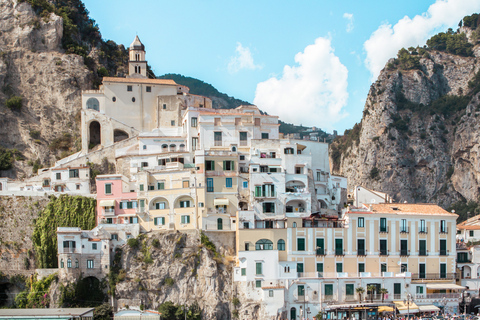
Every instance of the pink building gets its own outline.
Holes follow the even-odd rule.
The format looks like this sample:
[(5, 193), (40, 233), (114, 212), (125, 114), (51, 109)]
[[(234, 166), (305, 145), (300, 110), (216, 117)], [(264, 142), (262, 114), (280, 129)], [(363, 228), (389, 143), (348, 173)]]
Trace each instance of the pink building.
[(100, 175), (96, 177), (97, 197), (97, 224), (115, 224), (138, 223), (137, 210), (138, 205), (137, 196), (135, 190), (134, 183), (130, 184), (129, 180), (124, 176), (120, 174), (111, 174), (107, 175)]

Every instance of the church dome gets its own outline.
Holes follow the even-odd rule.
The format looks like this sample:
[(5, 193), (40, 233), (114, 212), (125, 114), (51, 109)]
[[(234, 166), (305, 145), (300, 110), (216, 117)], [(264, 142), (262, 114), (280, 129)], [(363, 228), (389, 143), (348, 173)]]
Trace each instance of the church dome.
[(145, 48), (144, 46), (141, 42), (138, 36), (139, 35), (137, 35), (134, 40), (131, 44), (129, 48), (131, 49), (129, 50), (145, 50)]

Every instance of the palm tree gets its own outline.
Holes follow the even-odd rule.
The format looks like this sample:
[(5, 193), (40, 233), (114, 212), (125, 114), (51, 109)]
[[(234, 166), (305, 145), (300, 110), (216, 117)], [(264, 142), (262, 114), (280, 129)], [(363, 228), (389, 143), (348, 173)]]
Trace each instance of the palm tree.
[(358, 292), (359, 298), (359, 303), (361, 303), (363, 292), (364, 294), (365, 290), (363, 287), (357, 287), (356, 290), (357, 294)]
[(388, 294), (388, 290), (386, 288), (382, 288), (378, 290), (380, 291), (379, 292), (382, 296), (382, 303), (384, 302), (384, 298), (385, 294)]
[(373, 301), (373, 294), (376, 290), (376, 286), (374, 285), (368, 285), (367, 288), (367, 293), (371, 294), (370, 295), (370, 299), (372, 303)]

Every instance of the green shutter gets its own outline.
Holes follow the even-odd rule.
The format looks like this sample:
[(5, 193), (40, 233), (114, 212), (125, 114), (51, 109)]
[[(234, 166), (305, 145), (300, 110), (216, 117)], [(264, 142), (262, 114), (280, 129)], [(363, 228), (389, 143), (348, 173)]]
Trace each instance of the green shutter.
[(326, 296), (332, 296), (333, 294), (333, 284), (325, 284), (324, 287), (324, 291)]
[(297, 238), (297, 251), (305, 251), (305, 239), (301, 238)]
[(139, 189), (140, 187), (140, 191), (144, 191), (144, 185), (142, 184), (140, 184)]
[(226, 168), (226, 161), (223, 161), (223, 169), (225, 172)]
[(119, 202), (119, 209), (123, 209), (123, 202)]
[(349, 296), (353, 296), (354, 294), (354, 284), (346, 284), (345, 288), (346, 294), (347, 295)]
[(365, 264), (363, 263), (359, 263), (358, 266), (358, 271), (359, 273), (364, 272), (365, 272)]
[(317, 266), (317, 272), (323, 272), (323, 266), (324, 268), (323, 263), (317, 263), (316, 268)]
[(241, 268), (241, 274), (242, 276), (246, 276), (246, 268)]
[(256, 186), (255, 189), (255, 197), (260, 197), (261, 193), (261, 186)]
[(304, 264), (302, 263), (297, 263), (297, 272), (304, 272)]
[(256, 265), (256, 275), (260, 275), (263, 274), (262, 269), (262, 264), (261, 262), (257, 262)]
[(304, 296), (305, 294), (305, 290), (304, 285), (298, 285), (298, 296)]
[(341, 263), (336, 263), (336, 272), (340, 273), (343, 272), (343, 264)]
[(187, 224), (190, 223), (190, 216), (187, 216)]
[(105, 184), (105, 193), (107, 194), (111, 194), (111, 184)]
[(140, 208), (144, 208), (145, 206), (145, 200), (140, 200)]
[(129, 201), (127, 203), (127, 209), (132, 209), (133, 207), (132, 203), (133, 202)]
[(234, 169), (235, 165), (235, 162), (233, 161), (231, 161), (231, 170), (236, 170)]

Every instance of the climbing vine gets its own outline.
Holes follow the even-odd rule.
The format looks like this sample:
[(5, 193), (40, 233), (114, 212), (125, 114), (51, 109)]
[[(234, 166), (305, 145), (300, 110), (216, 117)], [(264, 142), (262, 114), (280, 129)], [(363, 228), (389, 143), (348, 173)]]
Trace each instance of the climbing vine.
[(54, 268), (58, 267), (57, 252), (57, 227), (79, 227), (83, 230), (89, 230), (95, 227), (95, 214), (96, 200), (92, 198), (77, 196), (62, 195), (59, 197), (51, 196), (50, 201), (45, 209), (40, 213), (39, 217), (35, 222), (35, 226), (32, 238), (36, 254), (37, 268)]
[(15, 304), (17, 308), (48, 308), (50, 303), (49, 290), (50, 286), (53, 282), (59, 280), (56, 273), (37, 281), (35, 275), (27, 280), (27, 285), (25, 290), (19, 293), (15, 299)]

